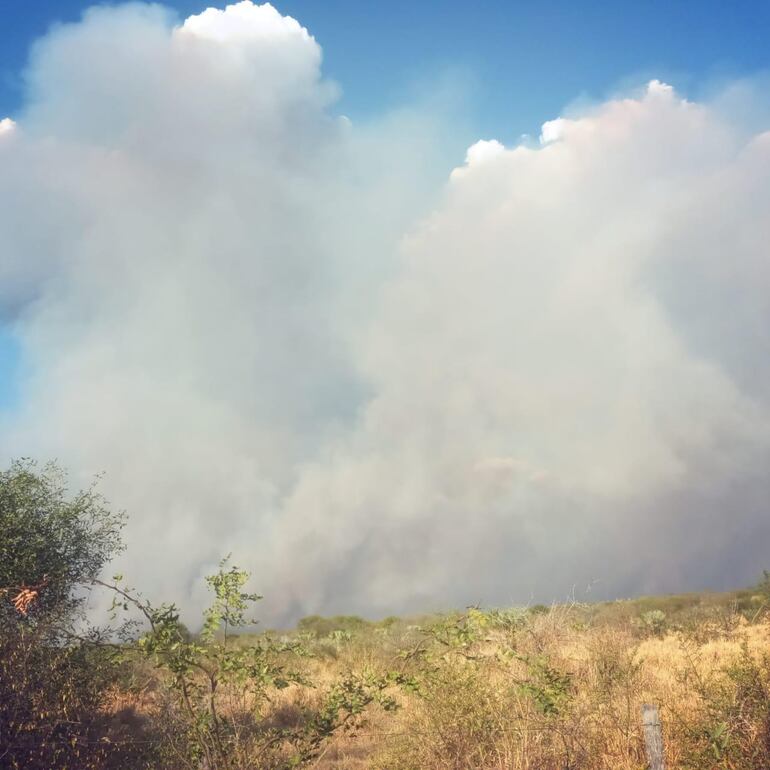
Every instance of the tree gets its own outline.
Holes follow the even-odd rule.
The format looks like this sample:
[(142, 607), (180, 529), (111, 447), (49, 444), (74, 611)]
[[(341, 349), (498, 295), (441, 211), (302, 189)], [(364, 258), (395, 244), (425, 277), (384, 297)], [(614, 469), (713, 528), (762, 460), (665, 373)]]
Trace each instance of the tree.
[(213, 602), (205, 612), (202, 630), (198, 638), (187, 638), (175, 604), (153, 605), (131, 589), (105, 584), (115, 592), (114, 608), (132, 606), (143, 615), (149, 628), (136, 644), (124, 648), (130, 657), (136, 653), (151, 661), (171, 701), (165, 713), (163, 752), (172, 767), (202, 767), (220, 770), (243, 770), (256, 767), (288, 770), (314, 762), (334, 733), (357, 727), (367, 707), (375, 703), (390, 711), (397, 705), (387, 691), (393, 680), (388, 676), (347, 674), (324, 693), (316, 693), (318, 700), (314, 707), (307, 706), (294, 725), (273, 724), (264, 712), (275, 692), (291, 686), (311, 691), (314, 687), (291, 663), (307, 653), (297, 641), (277, 641), (264, 634), (242, 645), (234, 634), (253, 622), (248, 615), (251, 605), (262, 597), (243, 591), (250, 574), (223, 559), (217, 572), (205, 579), (213, 594)]
[(110, 511), (104, 499), (94, 485), (71, 496), (67, 494), (66, 474), (54, 463), (39, 468), (33, 461), (15, 461), (8, 470), (0, 473), (0, 590), (5, 601), (0, 602), (0, 623), (18, 622), (23, 618), (45, 622), (51, 630), (72, 619), (85, 597), (79, 587), (90, 585), (114, 555), (122, 549), (121, 532), (125, 517)]
[(31, 461), (19, 461), (0, 474), (0, 767), (34, 770), (88, 770), (105, 767), (113, 748), (100, 741), (99, 710), (106, 686), (114, 672), (108, 649), (80, 643), (70, 636), (84, 599), (85, 587), (92, 583), (112, 556), (121, 548), (122, 515), (111, 513), (95, 487), (68, 496), (65, 475), (54, 463), (40, 469)]
[[(371, 703), (394, 709), (396, 703), (386, 690), (394, 683), (388, 676), (350, 673), (321, 691), (293, 667), (305, 653), (298, 642), (275, 640), (264, 634), (245, 643), (236, 634), (251, 623), (248, 613), (258, 595), (244, 591), (249, 574), (223, 560), (217, 573), (206, 579), (213, 596), (199, 635), (193, 637), (181, 623), (176, 604), (152, 605), (115, 575), (112, 583), (100, 580), (100, 573), (121, 546), (122, 515), (112, 513), (95, 486), (69, 496), (64, 473), (55, 465), (38, 466), (25, 460), (0, 473), (0, 768), (35, 770), (104, 770), (147, 767), (243, 770), (256, 767), (286, 770), (315, 762), (333, 734), (357, 727)], [(151, 670), (155, 699), (139, 731), (114, 741), (108, 705), (110, 688), (130, 688), (134, 672)], [(114, 592), (114, 609), (132, 610), (120, 628), (93, 630), (81, 639), (76, 634), (85, 592), (93, 584)], [(273, 719), (269, 707), (277, 691), (291, 687), (306, 693), (289, 725)]]

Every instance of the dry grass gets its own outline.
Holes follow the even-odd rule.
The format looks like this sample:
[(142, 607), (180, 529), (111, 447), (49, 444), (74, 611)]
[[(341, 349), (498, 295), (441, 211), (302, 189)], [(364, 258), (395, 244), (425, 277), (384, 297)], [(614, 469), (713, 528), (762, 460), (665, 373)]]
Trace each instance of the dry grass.
[[(766, 740), (765, 703), (742, 704), (740, 690), (753, 687), (766, 694), (770, 626), (766, 621), (750, 625), (739, 615), (728, 629), (706, 620), (692, 632), (678, 630), (647, 638), (633, 622), (585, 627), (579, 620), (582, 613), (556, 607), (546, 614), (533, 617), (514, 630), (480, 624), (475, 639), (465, 647), (440, 649), (436, 659), (425, 656), (405, 667), (421, 680), (421, 692), (402, 695), (402, 709), (394, 715), (374, 714), (362, 736), (337, 742), (319, 767), (375, 768), (394, 770), (441, 768), (494, 768), (516, 770), (583, 768), (639, 770), (645, 766), (640, 720), (642, 703), (658, 703), (663, 717), (669, 768), (760, 768), (768, 757), (740, 746), (747, 725), (758, 744)], [(360, 665), (354, 642), (334, 660), (323, 664), (327, 677), (335, 670)], [(379, 662), (384, 667), (401, 663), (395, 658)], [(717, 733), (721, 724), (727, 725), (724, 739)], [(737, 719), (754, 723), (737, 725)], [(373, 665), (370, 651), (366, 664)]]
[[(646, 767), (640, 717), (642, 704), (652, 702), (661, 708), (668, 767), (690, 770), (759, 770), (770, 766), (770, 623), (757, 612), (745, 613), (709, 601), (703, 613), (688, 605), (662, 622), (651, 624), (644, 619), (647, 603), (635, 614), (626, 607), (555, 607), (546, 612), (470, 613), (424, 619), (418, 627), (403, 620), (384, 624), (357, 623), (353, 631), (301, 634), (311, 655), (302, 661), (303, 671), (314, 688), (293, 687), (274, 693), (261, 717), (280, 727), (296, 723), (338, 679), (353, 671), (393, 675), (392, 693), (400, 705), (394, 713), (371, 707), (362, 722), (328, 742), (312, 766), (322, 770), (471, 770), (641, 770)], [(145, 693), (144, 699), (119, 706), (159, 717), (157, 695)]]

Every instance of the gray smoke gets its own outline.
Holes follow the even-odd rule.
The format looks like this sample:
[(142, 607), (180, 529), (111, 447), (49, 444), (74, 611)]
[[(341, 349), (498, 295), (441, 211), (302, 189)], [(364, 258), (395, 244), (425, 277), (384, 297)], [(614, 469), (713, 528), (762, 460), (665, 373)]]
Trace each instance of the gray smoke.
[(495, 141), (478, 142), (438, 190), (434, 174), (451, 131), (417, 109), (358, 128), (336, 112), (337, 87), (322, 77), (320, 46), (296, 21), (248, 0), (177, 23), (163, 8), (136, 4), (90, 10), (80, 23), (55, 29), (31, 52), (24, 111), (0, 127), (0, 316), (11, 324), (24, 352), (23, 403), (2, 423), (1, 455), (58, 457), (81, 481), (102, 470), (112, 504), (129, 511), (128, 551), (117, 567), (153, 596), (181, 599), (190, 610), (203, 602), (200, 580), (226, 552), (253, 572), (266, 620), (279, 623), (308, 612), (361, 612), (371, 615), (475, 602), (547, 601), (593, 584), (596, 596), (748, 582), (769, 563), (770, 432), (770, 133), (736, 103), (768, 103), (762, 86), (743, 84), (705, 103), (688, 103), (662, 82), (544, 125), (539, 142), (506, 149)]

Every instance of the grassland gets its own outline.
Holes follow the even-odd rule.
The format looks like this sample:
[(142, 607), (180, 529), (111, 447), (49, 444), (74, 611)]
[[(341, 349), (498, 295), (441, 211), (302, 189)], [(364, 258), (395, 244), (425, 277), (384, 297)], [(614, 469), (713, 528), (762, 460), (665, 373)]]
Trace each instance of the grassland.
[[(646, 765), (639, 713), (644, 702), (660, 706), (668, 768), (750, 770), (770, 767), (770, 623), (767, 581), (755, 589), (725, 593), (699, 593), (600, 603), (494, 610), (473, 609), (442, 615), (368, 622), (357, 617), (305, 618), (291, 633), (242, 634), (229, 642), (242, 650), (269, 642), (292, 650), (290, 664), (297, 675), (285, 686), (270, 688), (259, 705), (234, 688), (225, 710), (237, 721), (237, 714), (256, 708), (261, 726), (297, 730), (319, 713), (323, 699), (342, 681), (376, 687), (379, 697), (370, 699), (315, 750), (308, 767), (356, 770), (431, 770), (439, 768), (493, 770), (642, 770)], [(135, 663), (123, 685), (111, 692), (109, 709), (116, 740), (168, 728), (167, 740), (173, 740), (172, 707), (154, 669)], [(279, 746), (271, 756), (250, 754), (259, 738), (245, 729), (233, 767), (271, 767), (289, 760)]]
[[(468, 608), (457, 612), (372, 622), (356, 617), (306, 617), (292, 631), (248, 633), (258, 597), (248, 593), (249, 574), (223, 559), (216, 573), (205, 578), (211, 600), (194, 635), (182, 625), (174, 603), (153, 604), (117, 577), (104, 583), (105, 566), (119, 549), (122, 523), (93, 489), (68, 497), (60, 469), (23, 462), (0, 474), (0, 523), (4, 558), (0, 559), (0, 770), (331, 770), (643, 770), (646, 766), (640, 714), (643, 703), (659, 707), (669, 770), (770, 770), (770, 574), (749, 590), (517, 608)], [(84, 599), (95, 588), (113, 596), (115, 615), (108, 628), (90, 626)]]

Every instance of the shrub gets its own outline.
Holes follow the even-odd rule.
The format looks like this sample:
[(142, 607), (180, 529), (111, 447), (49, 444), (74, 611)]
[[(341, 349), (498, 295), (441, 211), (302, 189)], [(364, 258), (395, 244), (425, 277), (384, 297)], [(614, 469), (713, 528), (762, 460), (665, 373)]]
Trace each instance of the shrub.
[(122, 549), (120, 534), (124, 521), (122, 515), (111, 512), (103, 498), (93, 486), (72, 496), (67, 495), (66, 476), (58, 466), (50, 463), (39, 470), (33, 461), (18, 461), (0, 475), (0, 586), (7, 600), (0, 604), (0, 620), (5, 624), (19, 622), (20, 616), (10, 601), (26, 588), (37, 592), (25, 613), (30, 623), (43, 618), (49, 630), (68, 625), (84, 600), (83, 586), (89, 586), (115, 554)]
[(294, 665), (306, 653), (298, 642), (275, 640), (268, 636), (254, 637), (248, 645), (239, 644), (233, 633), (252, 622), (247, 614), (252, 604), (261, 597), (243, 590), (249, 574), (223, 561), (217, 573), (205, 579), (214, 594), (212, 604), (205, 612), (202, 633), (194, 640), (184, 633), (175, 604), (164, 604), (156, 607), (129, 590), (116, 585), (109, 586), (116, 592), (116, 605), (131, 605), (140, 611), (149, 625), (149, 631), (139, 639), (134, 650), (157, 667), (166, 699), (162, 724), (167, 761), (171, 767), (203, 767), (219, 770), (298, 767), (313, 760), (333, 733), (356, 726), (368, 706), (375, 702), (390, 710), (396, 705), (388, 695), (389, 677), (348, 674), (334, 681), (325, 693), (318, 693), (314, 703), (307, 699), (292, 719), (276, 719), (269, 706), (278, 693), (289, 688), (312, 690), (312, 684)]
[(72, 632), (82, 601), (82, 589), (91, 582), (120, 546), (121, 517), (110, 512), (101, 496), (92, 488), (68, 498), (64, 474), (53, 464), (40, 470), (31, 462), (17, 462), (0, 475), (0, 763), (3, 767), (48, 770), (104, 767), (116, 752), (115, 748), (99, 740), (103, 716), (100, 712), (105, 689), (114, 672), (114, 661), (109, 649), (96, 649), (73, 638)]
[(365, 620), (357, 616), (342, 616), (324, 617), (317, 615), (312, 615), (300, 619), (297, 625), (297, 629), (302, 633), (311, 634), (319, 638), (331, 637), (337, 631), (352, 634), (365, 628), (371, 625)]
[(666, 613), (661, 610), (656, 609), (645, 612), (640, 616), (639, 621), (642, 628), (649, 633), (656, 635), (661, 635), (665, 631), (667, 623)]
[(687, 713), (677, 713), (678, 739), (683, 746), (683, 766), (689, 770), (753, 770), (770, 767), (770, 656), (765, 652), (758, 655), (752, 653), (744, 639), (738, 655), (716, 670), (705, 674), (701, 671), (702, 663), (694, 656), (689, 656), (689, 666), (685, 673), (689, 687), (697, 699), (695, 707)]

